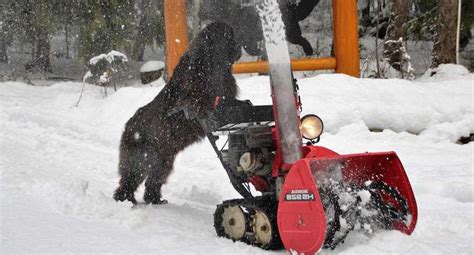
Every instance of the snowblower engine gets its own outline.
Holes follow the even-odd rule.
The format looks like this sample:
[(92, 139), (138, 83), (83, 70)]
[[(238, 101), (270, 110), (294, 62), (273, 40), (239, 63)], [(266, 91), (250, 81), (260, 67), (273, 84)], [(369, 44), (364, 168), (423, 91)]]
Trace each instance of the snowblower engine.
[(266, 176), (270, 175), (274, 156), (273, 152), (274, 148), (271, 127), (266, 125), (258, 125), (245, 128), (240, 131), (229, 134), (228, 138), (229, 146), (227, 153), (224, 156), (224, 161), (233, 169), (237, 170), (236, 174), (243, 176), (251, 176), (255, 175), (260, 176)]

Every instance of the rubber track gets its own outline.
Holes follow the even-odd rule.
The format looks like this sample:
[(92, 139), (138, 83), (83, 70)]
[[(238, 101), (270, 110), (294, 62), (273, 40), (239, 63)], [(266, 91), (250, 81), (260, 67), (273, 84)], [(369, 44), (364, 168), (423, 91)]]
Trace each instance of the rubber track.
[[(256, 197), (252, 199), (239, 199), (227, 200), (217, 206), (214, 216), (214, 226), (218, 236), (230, 238), (225, 234), (221, 216), (225, 208), (232, 206), (240, 206), (243, 210), (246, 217), (246, 233), (243, 238), (233, 241), (240, 241), (252, 245), (257, 246), (263, 249), (269, 250), (282, 249), (282, 243), (279, 234), (276, 215), (277, 211), (277, 202), (269, 196), (263, 196), (259, 197)], [(252, 223), (253, 219), (252, 217), (257, 210), (264, 212), (270, 220), (273, 234), (272, 240), (268, 244), (264, 245), (257, 243), (256, 242), (252, 229)]]

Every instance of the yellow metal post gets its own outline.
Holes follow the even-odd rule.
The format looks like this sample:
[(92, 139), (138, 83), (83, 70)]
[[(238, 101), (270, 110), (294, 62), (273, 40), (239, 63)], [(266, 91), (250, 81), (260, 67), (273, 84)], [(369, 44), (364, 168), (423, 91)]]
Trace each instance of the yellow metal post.
[[(359, 54), (358, 31), (357, 5), (355, 0), (333, 0), (333, 22), (334, 48), (335, 56), (327, 58), (305, 59), (292, 60), (291, 66), (293, 71), (334, 69), (338, 73), (342, 73), (357, 77), (359, 77)], [(166, 45), (166, 64), (167, 78), (171, 77), (174, 69), (178, 63), (180, 58), (186, 50), (188, 43), (186, 16), (186, 0), (164, 0), (165, 27)], [(257, 61), (255, 62), (242, 62), (234, 64), (233, 69), (234, 73), (268, 73), (268, 63), (264, 61)]]
[(334, 50), (336, 61), (336, 67), (335, 69), (336, 73), (342, 73), (356, 77), (360, 75), (358, 32), (358, 28), (357, 5), (356, 0), (333, 0), (333, 22), (334, 44)]
[[(291, 69), (294, 71), (317, 70), (322, 70), (335, 69), (336, 65), (336, 59), (332, 57), (328, 58), (309, 58), (303, 59), (291, 60)], [(233, 65), (233, 73), (237, 74), (246, 73), (269, 73), (269, 65), (267, 61), (256, 61), (254, 62), (245, 62), (237, 63)]]
[(164, 0), (164, 7), (165, 29), (166, 53), (166, 66), (167, 76), (169, 80), (173, 73), (173, 71), (182, 56), (186, 50), (188, 43), (187, 29), (186, 16), (186, 0)]

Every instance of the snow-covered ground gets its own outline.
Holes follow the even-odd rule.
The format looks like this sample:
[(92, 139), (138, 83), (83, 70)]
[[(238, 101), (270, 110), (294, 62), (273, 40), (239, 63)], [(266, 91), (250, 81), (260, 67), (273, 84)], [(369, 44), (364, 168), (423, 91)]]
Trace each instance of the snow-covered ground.
[[(215, 254), (269, 254), (273, 252), (215, 237), (212, 215), (216, 205), (223, 200), (238, 197), (207, 141), (194, 145), (178, 156), (174, 173), (164, 189), (164, 196), (170, 203), (166, 205), (142, 205), (132, 208), (130, 203), (117, 203), (111, 198), (118, 181), (117, 168), (119, 138), (124, 124), (137, 108), (153, 99), (162, 87), (125, 87), (104, 99), (98, 87), (88, 85), (79, 107), (74, 107), (81, 89), (82, 83), (59, 83), (46, 87), (36, 87), (14, 82), (0, 83), (0, 99), (1, 243), (0, 254), (40, 253)], [(334, 251), (322, 250), (324, 254), (342, 253), (349, 254), (472, 254), (474, 250), (474, 143), (463, 145), (455, 143), (459, 137), (474, 133), (474, 75), (451, 67), (434, 78), (425, 78), (415, 81), (357, 79), (342, 75), (325, 75), (299, 80), (300, 92), (304, 105), (303, 113), (318, 113), (325, 122), (326, 131), (320, 143), (340, 153), (372, 151), (396, 151), (403, 162), (416, 196), (419, 211), (418, 224), (412, 237), (393, 231), (379, 232), (370, 237), (354, 233)], [(260, 76), (238, 80), (241, 98), (251, 99), (256, 104), (270, 104), (268, 77)], [(142, 187), (136, 197), (141, 201)]]

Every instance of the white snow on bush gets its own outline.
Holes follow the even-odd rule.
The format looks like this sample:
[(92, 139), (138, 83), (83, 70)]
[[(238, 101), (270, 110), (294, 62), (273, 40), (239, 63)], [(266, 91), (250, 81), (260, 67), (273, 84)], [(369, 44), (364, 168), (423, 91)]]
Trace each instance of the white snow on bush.
[[(216, 237), (212, 215), (217, 204), (224, 200), (238, 197), (211, 147), (207, 141), (196, 144), (177, 156), (175, 169), (163, 191), (164, 198), (170, 201), (168, 205), (131, 207), (130, 203), (117, 203), (111, 198), (118, 181), (117, 167), (119, 139), (125, 123), (139, 107), (151, 101), (161, 89), (156, 87), (125, 87), (106, 98), (102, 97), (100, 87), (88, 86), (78, 108), (74, 106), (83, 83), (59, 83), (49, 87), (36, 87), (17, 82), (0, 83), (0, 124), (1, 220), (0, 230), (2, 237), (0, 254), (39, 253), (217, 254), (271, 254), (256, 247)], [(470, 74), (440, 80), (418, 81), (357, 79), (342, 75), (323, 75), (298, 81), (305, 113), (315, 113), (322, 117), (327, 131), (323, 134), (320, 144), (340, 153), (349, 153), (371, 151), (396, 151), (403, 163), (417, 199), (419, 213), (417, 226), (412, 236), (406, 236), (396, 231), (378, 231), (372, 236), (354, 234), (333, 251), (323, 250), (324, 254), (469, 254), (473, 252), (474, 226), (474, 180), (473, 143), (462, 145), (454, 143), (459, 137), (474, 132), (472, 78)], [(240, 98), (250, 99), (256, 104), (271, 104), (268, 76), (260, 76), (239, 80)], [(142, 202), (143, 187), (135, 195)], [(383, 132), (369, 132), (378, 128)]]
[(98, 63), (99, 61), (103, 59), (107, 59), (107, 55), (105, 54), (102, 54), (95, 56), (90, 59), (89, 62), (90, 65), (94, 65)]
[(140, 71), (141, 73), (155, 71), (162, 69), (166, 66), (165, 65), (162, 61), (147, 61), (145, 64), (144, 63), (140, 69)]
[(101, 60), (104, 59), (108, 62), (111, 63), (115, 60), (119, 60), (122, 62), (128, 62), (128, 59), (125, 54), (122, 53), (114, 50), (113, 50), (106, 54), (101, 54), (97, 56), (92, 57), (89, 61), (90, 66), (91, 65), (94, 65)]

